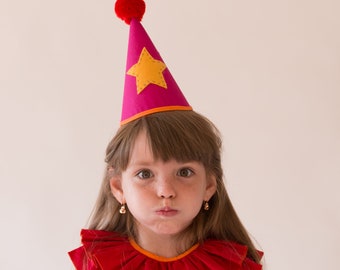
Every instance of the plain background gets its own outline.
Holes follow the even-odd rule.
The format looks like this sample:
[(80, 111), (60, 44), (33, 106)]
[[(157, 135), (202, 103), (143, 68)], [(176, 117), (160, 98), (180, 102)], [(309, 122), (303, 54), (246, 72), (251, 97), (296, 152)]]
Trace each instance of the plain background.
[[(291, 269), (338, 269), (340, 233), (340, 30), (340, 2), (336, 0), (239, 1), (233, 0), (202, 1), (162, 0), (149, 0), (143, 23), (166, 63), (194, 109), (210, 118), (222, 131), (224, 142), (224, 165), (227, 187), (235, 207), (245, 225), (265, 254), (266, 269), (280, 270)], [(73, 269), (66, 253), (79, 245), (79, 231), (86, 223), (97, 196), (103, 173), (105, 147), (119, 126), (128, 32), (128, 26), (114, 16), (113, 9), (114, 1), (76, 0), (47, 1), (43, 0), (20, 1), (1, 0), (0, 5), (0, 200), (1, 220), (0, 269), (5, 270), (34, 269)]]

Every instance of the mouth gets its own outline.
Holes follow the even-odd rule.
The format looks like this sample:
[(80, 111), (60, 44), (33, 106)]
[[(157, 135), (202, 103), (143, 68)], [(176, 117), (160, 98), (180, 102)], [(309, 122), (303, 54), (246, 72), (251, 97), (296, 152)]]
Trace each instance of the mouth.
[(156, 214), (161, 216), (170, 217), (176, 215), (178, 212), (178, 210), (170, 208), (171, 207), (166, 207), (162, 208), (158, 210), (156, 210)]

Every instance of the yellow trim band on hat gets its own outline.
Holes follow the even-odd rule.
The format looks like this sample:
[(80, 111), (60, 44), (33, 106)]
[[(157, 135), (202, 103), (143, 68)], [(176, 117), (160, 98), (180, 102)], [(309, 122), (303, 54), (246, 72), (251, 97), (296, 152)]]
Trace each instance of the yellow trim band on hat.
[(191, 106), (165, 106), (163, 107), (159, 107), (147, 110), (136, 114), (128, 118), (121, 121), (120, 124), (121, 126), (127, 123), (147, 115), (159, 112), (170, 111), (178, 110), (183, 111), (188, 111), (193, 110)]

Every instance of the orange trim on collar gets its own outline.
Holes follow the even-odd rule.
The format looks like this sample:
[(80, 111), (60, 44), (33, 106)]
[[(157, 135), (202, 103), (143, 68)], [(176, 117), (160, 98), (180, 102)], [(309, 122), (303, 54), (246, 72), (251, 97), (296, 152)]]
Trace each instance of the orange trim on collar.
[(199, 245), (200, 244), (196, 244), (189, 249), (183, 253), (175, 257), (168, 258), (166, 257), (156, 255), (140, 247), (133, 239), (129, 239), (129, 241), (133, 248), (134, 248), (139, 252), (143, 254), (148, 257), (157, 261), (164, 262), (169, 262), (178, 260), (186, 256), (196, 249)]

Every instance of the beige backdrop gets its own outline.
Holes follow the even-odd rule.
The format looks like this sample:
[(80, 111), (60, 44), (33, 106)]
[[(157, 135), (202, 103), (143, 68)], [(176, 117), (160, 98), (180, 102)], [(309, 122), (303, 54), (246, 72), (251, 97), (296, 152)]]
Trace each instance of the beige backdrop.
[[(215, 122), (224, 136), (224, 164), (227, 186), (235, 206), (243, 222), (265, 253), (266, 269), (280, 270), (293, 269), (338, 269), (340, 252), (340, 61), (340, 2), (336, 0), (241, 1), (231, 0), (204, 1), (196, 0), (148, 0), (144, 25), (192, 106)], [(85, 224), (97, 195), (104, 167), (104, 149), (117, 128), (120, 115), (128, 27), (116, 18), (112, 10), (114, 0), (72, 0), (46, 1), (41, 0), (19, 1), (1, 0), (0, 5), (0, 201), (1, 221), (0, 268), (4, 270), (35, 269), (48, 270), (73, 269), (65, 252), (79, 245), (79, 231)]]

